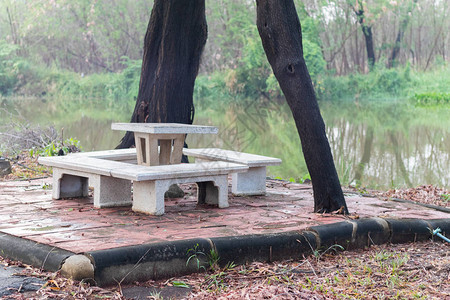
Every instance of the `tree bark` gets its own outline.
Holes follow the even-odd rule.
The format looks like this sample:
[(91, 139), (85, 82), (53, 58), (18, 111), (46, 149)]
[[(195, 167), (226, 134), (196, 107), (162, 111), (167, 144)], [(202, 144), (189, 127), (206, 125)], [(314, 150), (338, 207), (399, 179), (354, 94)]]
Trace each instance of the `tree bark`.
[(257, 25), (264, 49), (269, 62), (284, 94), (292, 112), (301, 141), (304, 156), (313, 186), (314, 198), (314, 212), (330, 212), (338, 210), (342, 213), (349, 214), (334, 164), (331, 151), (325, 131), (325, 126), (319, 109), (311, 79), (308, 72), (303, 55), (301, 28), (293, 0), (280, 1), (274, 0), (257, 0)]
[[(194, 116), (193, 94), (195, 79), (198, 73), (200, 59), (207, 37), (207, 26), (205, 14), (205, 0), (155, 0), (144, 42), (144, 50), (138, 96), (131, 120), (132, 123), (151, 123), (172, 122), (188, 124), (192, 124)], [(128, 148), (134, 145), (134, 135), (128, 131), (116, 148)]]
[(405, 13), (404, 14), (403, 19), (400, 23), (395, 42), (392, 50), (391, 55), (388, 61), (388, 67), (391, 68), (396, 66), (397, 62), (398, 55), (400, 54), (402, 40), (410, 20), (410, 16), (417, 2), (417, 0), (414, 0), (413, 2), (409, 4), (407, 9)]
[(365, 39), (366, 50), (368, 59), (369, 69), (372, 69), (375, 63), (375, 56), (373, 40), (372, 27), (367, 25), (366, 21), (363, 8), (358, 10), (354, 10), (362, 29), (363, 34)]
[(395, 42), (392, 50), (391, 55), (388, 61), (388, 68), (391, 68), (395, 66), (397, 58), (400, 52), (401, 46), (401, 42), (403, 38), (405, 29), (406, 29), (408, 23), (407, 19), (405, 19), (401, 22), (399, 30), (397, 34)]

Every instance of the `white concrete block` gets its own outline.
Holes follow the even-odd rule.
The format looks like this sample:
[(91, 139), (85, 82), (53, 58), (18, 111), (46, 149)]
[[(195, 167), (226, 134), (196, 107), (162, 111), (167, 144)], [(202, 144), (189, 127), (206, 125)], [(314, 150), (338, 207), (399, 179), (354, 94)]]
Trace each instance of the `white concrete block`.
[(145, 181), (139, 182), (137, 181), (133, 183), (133, 201), (132, 210), (153, 215), (164, 215), (164, 194), (168, 189), (171, 184), (169, 180), (159, 180), (157, 181)]
[(63, 170), (54, 167), (53, 172), (53, 181), (52, 198), (55, 199), (67, 198), (76, 197), (84, 197), (88, 196), (88, 189), (89, 187), (88, 182), (88, 178), (86, 174), (82, 174), (83, 176), (73, 174), (70, 172), (68, 173)]
[(266, 191), (266, 167), (252, 167), (247, 172), (238, 174), (236, 173), (232, 174), (232, 193), (239, 196), (260, 195), (264, 195)]
[(264, 195), (266, 190), (265, 184), (266, 180), (266, 166), (277, 165), (281, 164), (281, 160), (277, 158), (263, 156), (235, 151), (215, 148), (207, 148), (193, 149), (183, 148), (183, 154), (197, 158), (195, 162), (220, 161), (243, 164), (248, 166), (249, 170), (244, 173), (233, 173), (232, 178), (232, 193), (235, 195)]
[(131, 181), (117, 178), (99, 175), (90, 175), (89, 185), (94, 188), (94, 207), (101, 208), (106, 207), (123, 206), (127, 206), (132, 204)]

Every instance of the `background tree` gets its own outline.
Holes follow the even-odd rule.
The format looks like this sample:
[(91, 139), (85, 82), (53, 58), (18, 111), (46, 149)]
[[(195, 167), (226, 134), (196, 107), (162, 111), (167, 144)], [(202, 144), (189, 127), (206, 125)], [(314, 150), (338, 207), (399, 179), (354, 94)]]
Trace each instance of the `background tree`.
[[(142, 29), (147, 26), (153, 1), (143, 0), (99, 0), (93, 1), (85, 0), (73, 1), (67, 0), (27, 1), (2, 0), (0, 4), (0, 40), (18, 46), (16, 53), (22, 58), (37, 66), (44, 66), (87, 74), (105, 72), (118, 72), (128, 67), (129, 60), (141, 60), (143, 53)], [(448, 1), (418, 0), (409, 13), (408, 8), (416, 0), (368, 0), (364, 1), (336, 0), (319, 1), (313, 0), (295, 0), (302, 23), (304, 39), (319, 46), (328, 69), (337, 75), (344, 75), (356, 72), (366, 72), (368, 68), (365, 39), (361, 25), (351, 7), (350, 3), (356, 8), (361, 2), (364, 10), (364, 23), (371, 27), (374, 47), (375, 61), (388, 65), (394, 49), (400, 44), (402, 51), (396, 53), (396, 65), (402, 66), (408, 63), (417, 70), (428, 69), (434, 65), (443, 65), (449, 58), (450, 44), (448, 30), (450, 22)], [(239, 69), (244, 64), (242, 60), (246, 53), (245, 48), (254, 41), (255, 5), (253, 1), (228, 0), (209, 1), (206, 13), (210, 27), (209, 40), (205, 47), (205, 55), (200, 70), (202, 74)], [(396, 42), (398, 35), (409, 17), (400, 43)]]
[(292, 112), (301, 141), (304, 156), (313, 185), (314, 197), (314, 212), (329, 212), (338, 210), (348, 215), (348, 211), (333, 160), (325, 130), (325, 126), (318, 106), (314, 90), (303, 55), (301, 27), (293, 1), (283, 1), (257, 0), (257, 25), (267, 57)]
[(414, 1), (406, 1), (406, 12), (405, 12), (401, 14), (399, 13), (401, 20), (399, 23), (399, 26), (396, 38), (394, 44), (392, 48), (392, 51), (388, 61), (388, 67), (390, 68), (394, 67), (397, 63), (397, 59), (399, 55), (400, 51), (401, 47), (402, 49), (403, 38), (410, 21), (411, 15), (415, 5), (417, 2), (417, 0), (412, 0)]
[(372, 25), (368, 21), (366, 15), (366, 11), (362, 2), (364, 1), (358, 0), (354, 6), (350, 1), (350, 5), (357, 17), (358, 22), (361, 26), (362, 32), (364, 36), (367, 55), (369, 67), (373, 68), (376, 59), (375, 57), (374, 44), (372, 30)]
[[(141, 77), (137, 99), (131, 122), (163, 123), (177, 123), (192, 124), (194, 113), (193, 97), (194, 83), (198, 72), (201, 54), (207, 38), (207, 27), (205, 13), (205, 0), (190, 1), (172, 0), (156, 0), (154, 5), (145, 37)], [(117, 148), (127, 148), (134, 145), (134, 135), (128, 131)]]

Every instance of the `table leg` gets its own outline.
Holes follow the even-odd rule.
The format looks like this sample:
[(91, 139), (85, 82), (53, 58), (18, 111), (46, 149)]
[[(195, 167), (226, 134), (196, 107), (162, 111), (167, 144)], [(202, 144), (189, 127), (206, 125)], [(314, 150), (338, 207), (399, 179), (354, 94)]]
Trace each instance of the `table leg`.
[(159, 164), (162, 165), (166, 165), (170, 164), (170, 161), (172, 149), (172, 140), (170, 139), (167, 140), (163, 139), (158, 141), (160, 142), (160, 153)]
[(94, 190), (94, 207), (101, 208), (105, 207), (124, 206), (131, 205), (132, 203), (131, 182), (132, 181), (108, 176), (96, 175), (92, 175), (90, 178), (90, 186), (93, 186)]
[(135, 138), (137, 156), (137, 160), (139, 165), (152, 166), (159, 165), (158, 143), (158, 139), (150, 134), (140, 133), (134, 132)]
[[(184, 147), (185, 134), (163, 134), (157, 135), (134, 132), (137, 152), (138, 165), (152, 166), (172, 164), (177, 164), (181, 163), (182, 153), (183, 145)], [(160, 152), (158, 152), (158, 141), (160, 144)], [(173, 142), (173, 148), (172, 145), (172, 140)]]
[(177, 135), (174, 139), (173, 148), (173, 150), (170, 163), (173, 164), (177, 164), (181, 163), (182, 155), (182, 150), (184, 145), (185, 135), (183, 134), (179, 134), (181, 135)]
[(135, 139), (135, 143), (137, 155), (137, 161), (139, 165), (141, 165), (146, 161), (145, 156), (145, 136), (141, 134), (135, 132), (134, 135)]
[(148, 134), (147, 138), (148, 142), (148, 146), (146, 150), (146, 156), (148, 157), (147, 162), (143, 165), (150, 166), (155, 166), (160, 165), (159, 155), (158, 150), (158, 139)]

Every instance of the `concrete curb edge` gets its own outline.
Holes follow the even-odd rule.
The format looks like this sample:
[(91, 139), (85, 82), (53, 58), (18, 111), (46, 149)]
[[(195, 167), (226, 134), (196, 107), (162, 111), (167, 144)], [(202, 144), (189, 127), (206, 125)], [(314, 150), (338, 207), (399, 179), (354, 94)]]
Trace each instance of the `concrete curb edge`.
[(302, 231), (293, 231), (281, 233), (227, 237), (203, 238), (131, 246), (87, 252), (82, 255), (5, 234), (0, 234), (0, 255), (14, 259), (52, 271), (61, 268), (63, 275), (77, 279), (93, 278), (98, 285), (103, 286), (173, 277), (206, 270), (212, 262), (223, 266), (231, 262), (239, 264), (255, 261), (267, 262), (288, 259), (299, 259), (307, 255), (338, 245), (348, 250), (386, 243), (404, 243), (431, 240), (440, 241), (439, 237), (435, 239), (430, 231), (439, 227), (444, 235), (450, 235), (450, 218), (429, 220), (411, 219), (367, 218), (369, 219), (349, 220), (336, 223), (314, 226)]
[(50, 271), (58, 271), (61, 267), (64, 261), (69, 257), (75, 254), (75, 253), (58, 248), (43, 244), (24, 238), (18, 237), (4, 233), (0, 233), (0, 256), (6, 257), (11, 259), (20, 261), (27, 264)]
[(218, 258), (217, 262), (220, 266), (224, 266), (228, 263), (242, 264), (254, 261), (273, 261), (287, 259), (298, 259), (317, 251), (322, 251), (334, 245), (339, 245), (349, 250), (377, 244), (425, 241), (433, 238), (430, 228), (434, 229), (440, 227), (444, 235), (450, 233), (450, 219), (423, 220), (419, 219), (398, 219), (368, 218), (370, 219), (351, 220), (335, 223), (310, 227), (302, 231), (293, 231), (282, 233), (225, 237), (219, 237), (207, 239), (195, 239), (119, 248), (85, 253), (91, 259), (95, 267), (95, 281), (100, 285), (105, 285), (153, 279), (167, 278), (201, 271), (206, 269)]

